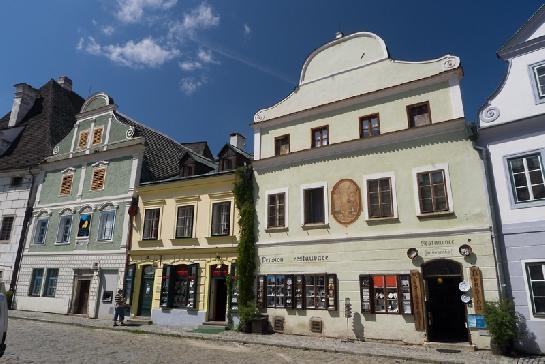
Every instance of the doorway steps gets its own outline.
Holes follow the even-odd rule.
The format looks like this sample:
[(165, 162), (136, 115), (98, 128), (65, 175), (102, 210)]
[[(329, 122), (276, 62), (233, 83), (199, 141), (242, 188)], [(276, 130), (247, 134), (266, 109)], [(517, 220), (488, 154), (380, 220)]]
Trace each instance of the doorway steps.
[(431, 349), (434, 349), (439, 352), (448, 353), (454, 353), (465, 352), (476, 351), (476, 346), (467, 342), (455, 342), (451, 343), (445, 342), (425, 342), (423, 345)]
[(137, 317), (131, 317), (125, 320), (125, 324), (128, 326), (135, 326), (152, 325), (153, 322), (152, 321), (149, 317), (141, 317), (135, 316)]
[(228, 327), (226, 322), (218, 321), (206, 321), (208, 322), (204, 322), (196, 328), (193, 332), (208, 334), (218, 334), (226, 330), (227, 330)]

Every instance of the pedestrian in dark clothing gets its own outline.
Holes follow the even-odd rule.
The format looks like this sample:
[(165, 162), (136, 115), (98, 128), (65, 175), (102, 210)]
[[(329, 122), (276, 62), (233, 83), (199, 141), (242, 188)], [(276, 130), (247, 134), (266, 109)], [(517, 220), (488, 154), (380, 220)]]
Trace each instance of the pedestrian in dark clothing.
[(125, 311), (126, 303), (126, 299), (123, 293), (123, 289), (119, 289), (117, 294), (115, 296), (115, 308), (113, 322), (114, 320), (113, 326), (118, 326), (117, 322), (118, 318), (120, 323), (123, 327), (124, 323)]

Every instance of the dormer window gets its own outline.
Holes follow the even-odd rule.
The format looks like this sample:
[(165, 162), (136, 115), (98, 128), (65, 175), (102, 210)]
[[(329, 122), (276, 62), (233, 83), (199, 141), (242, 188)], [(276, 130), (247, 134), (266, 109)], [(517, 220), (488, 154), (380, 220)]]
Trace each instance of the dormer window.
[(81, 149), (86, 149), (88, 144), (89, 130), (84, 130), (80, 132), (79, 137), (78, 145), (78, 149), (83, 150)]
[(220, 167), (221, 171), (225, 171), (233, 169), (233, 160), (230, 158), (225, 158), (221, 160), (221, 165)]
[(535, 78), (536, 86), (537, 90), (537, 94), (540, 99), (544, 99), (545, 97), (545, 64), (541, 64), (534, 67), (533, 70)]
[(195, 174), (195, 169), (193, 165), (183, 165), (182, 168), (181, 172), (181, 176), (186, 177), (191, 176)]

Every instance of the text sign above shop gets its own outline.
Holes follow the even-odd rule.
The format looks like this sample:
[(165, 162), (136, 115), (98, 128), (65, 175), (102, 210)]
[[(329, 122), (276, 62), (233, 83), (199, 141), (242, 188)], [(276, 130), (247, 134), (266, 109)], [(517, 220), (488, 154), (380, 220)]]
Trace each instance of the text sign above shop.
[(314, 263), (325, 262), (329, 261), (329, 255), (298, 255), (291, 257), (279, 257), (277, 256), (273, 257), (263, 256), (259, 257), (260, 264), (280, 264), (292, 262), (295, 263)]
[(420, 245), (425, 249), (422, 249), (422, 257), (433, 257), (450, 256), (455, 254), (454, 248), (455, 244), (454, 240), (421, 240)]

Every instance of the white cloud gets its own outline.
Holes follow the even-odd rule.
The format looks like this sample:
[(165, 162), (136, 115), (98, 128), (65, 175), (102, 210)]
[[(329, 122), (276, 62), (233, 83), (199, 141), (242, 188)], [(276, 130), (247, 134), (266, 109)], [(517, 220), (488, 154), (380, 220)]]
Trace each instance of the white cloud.
[(177, 0), (117, 0), (117, 11), (116, 15), (118, 19), (125, 23), (135, 23), (141, 19), (146, 9), (153, 9), (166, 10), (171, 8), (177, 4)]
[(129, 41), (123, 45), (113, 44), (101, 46), (93, 37), (88, 37), (87, 41), (80, 39), (77, 48), (93, 55), (104, 56), (114, 62), (122, 65), (136, 68), (143, 67), (157, 67), (174, 58), (179, 55), (179, 51), (175, 49), (167, 49), (162, 47), (151, 38), (144, 38), (139, 42)]
[(218, 63), (213, 57), (212, 52), (209, 50), (199, 49), (197, 56), (200, 61), (204, 63)]
[(101, 32), (102, 30), (102, 33), (108, 36), (110, 36), (114, 33), (115, 29), (114, 27), (110, 25), (105, 25), (107, 26), (102, 27)]
[(184, 15), (182, 20), (174, 22), (170, 26), (169, 33), (170, 37), (181, 37), (192, 34), (197, 30), (210, 28), (219, 25), (220, 19), (219, 15), (214, 14), (212, 7), (202, 2), (200, 5)]
[(179, 62), (178, 64), (180, 68), (184, 71), (189, 72), (202, 68), (202, 64), (200, 62), (194, 61), (186, 61), (182, 62)]
[(249, 25), (245, 23), (243, 27), (243, 31), (245, 35), (249, 36), (251, 33), (251, 29)]
[(180, 82), (180, 89), (187, 95), (192, 95), (195, 91), (206, 83), (206, 79), (202, 78), (198, 79), (194, 77), (185, 77), (187, 78), (182, 78)]

